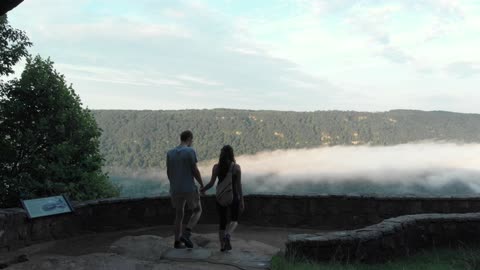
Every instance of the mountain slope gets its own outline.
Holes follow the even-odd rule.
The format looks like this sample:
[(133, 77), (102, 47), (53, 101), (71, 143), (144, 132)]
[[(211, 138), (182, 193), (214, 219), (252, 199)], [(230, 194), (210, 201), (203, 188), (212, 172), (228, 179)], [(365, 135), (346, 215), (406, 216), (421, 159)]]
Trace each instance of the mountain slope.
[(251, 154), (266, 150), (341, 145), (391, 145), (424, 140), (438, 140), (468, 142), (480, 142), (480, 114), (463, 114), (439, 111), (432, 112), (401, 110), (373, 113), (345, 111), (293, 112), (214, 109), (216, 110), (138, 111), (98, 110), (92, 112), (103, 131), (101, 142), (101, 149), (105, 156), (107, 167), (131, 169), (164, 168), (166, 150), (178, 144), (180, 132), (186, 129), (192, 130), (194, 134), (194, 144), (200, 160), (217, 158), (221, 147), (225, 144), (232, 144), (237, 154)]

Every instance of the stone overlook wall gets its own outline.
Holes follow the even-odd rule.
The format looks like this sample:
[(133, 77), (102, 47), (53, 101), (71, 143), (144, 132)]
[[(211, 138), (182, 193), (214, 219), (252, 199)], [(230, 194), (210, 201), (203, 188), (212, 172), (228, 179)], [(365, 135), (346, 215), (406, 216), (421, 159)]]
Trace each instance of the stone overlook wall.
[[(351, 196), (301, 196), (251, 195), (245, 197), (246, 210), (241, 217), (240, 222), (246, 224), (262, 226), (287, 227), (303, 227), (336, 230), (355, 229), (380, 222), (386, 219), (403, 215), (426, 213), (459, 213), (480, 212), (480, 198), (429, 198), (407, 197), (373, 197)], [(28, 220), (25, 211), (17, 208), (7, 209), (0, 209), (0, 252), (17, 249), (37, 242), (63, 238), (90, 232), (99, 232), (159, 225), (172, 225), (174, 214), (169, 197), (147, 197), (147, 198), (98, 200), (79, 203), (74, 203), (75, 212), (71, 214)], [(204, 212), (199, 223), (218, 223), (213, 195), (202, 198)]]
[(298, 257), (316, 261), (368, 262), (384, 262), (400, 256), (410, 255), (419, 250), (434, 247), (446, 246), (451, 247), (462, 246), (466, 244), (477, 244), (480, 239), (480, 213), (472, 213), (468, 214), (429, 214), (409, 215), (388, 219), (378, 224), (355, 230), (326, 233), (290, 235), (286, 247), (286, 256), (292, 258)]

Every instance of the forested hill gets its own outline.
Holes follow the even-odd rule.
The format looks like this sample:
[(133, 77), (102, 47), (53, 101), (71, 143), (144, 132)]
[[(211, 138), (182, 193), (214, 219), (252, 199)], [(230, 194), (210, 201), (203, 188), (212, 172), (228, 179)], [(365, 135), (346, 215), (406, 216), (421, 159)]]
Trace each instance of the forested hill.
[(166, 150), (178, 144), (180, 132), (186, 129), (192, 130), (194, 134), (194, 144), (200, 160), (217, 158), (222, 145), (231, 143), (237, 154), (251, 154), (266, 150), (293, 148), (307, 148), (321, 146), (370, 144), (375, 145), (391, 145), (423, 140), (442, 140), (466, 142), (480, 142), (480, 114), (463, 114), (437, 111), (431, 112), (402, 110), (374, 113), (343, 111), (295, 112), (273, 111), (257, 111), (216, 109), (212, 110), (149, 111), (128, 111), (108, 110), (92, 111), (103, 132), (101, 139), (101, 147), (106, 159), (106, 166), (133, 169), (153, 167), (164, 167)]

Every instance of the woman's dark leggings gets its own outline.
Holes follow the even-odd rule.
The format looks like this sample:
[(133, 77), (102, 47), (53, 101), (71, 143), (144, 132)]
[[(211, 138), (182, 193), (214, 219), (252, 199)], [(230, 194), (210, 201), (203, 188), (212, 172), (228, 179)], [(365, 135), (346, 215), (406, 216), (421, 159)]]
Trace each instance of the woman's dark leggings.
[(234, 222), (238, 222), (239, 214), (239, 200), (234, 200), (231, 205), (227, 206), (222, 206), (217, 202), (216, 201), (216, 206), (219, 217), (219, 226), (220, 230), (226, 230), (227, 222), (227, 215), (228, 209), (230, 209), (231, 217), (231, 221)]

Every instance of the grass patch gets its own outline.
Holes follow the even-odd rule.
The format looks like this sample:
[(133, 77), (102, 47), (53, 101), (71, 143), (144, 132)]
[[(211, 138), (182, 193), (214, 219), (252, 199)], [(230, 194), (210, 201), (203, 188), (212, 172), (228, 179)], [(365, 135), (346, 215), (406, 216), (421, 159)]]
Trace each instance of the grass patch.
[(383, 264), (368, 265), (364, 264), (319, 263), (313, 263), (302, 261), (291, 262), (281, 256), (275, 256), (272, 261), (272, 270), (480, 270), (480, 246), (473, 248), (447, 249), (440, 249), (429, 251), (425, 251), (413, 256), (403, 258)]

